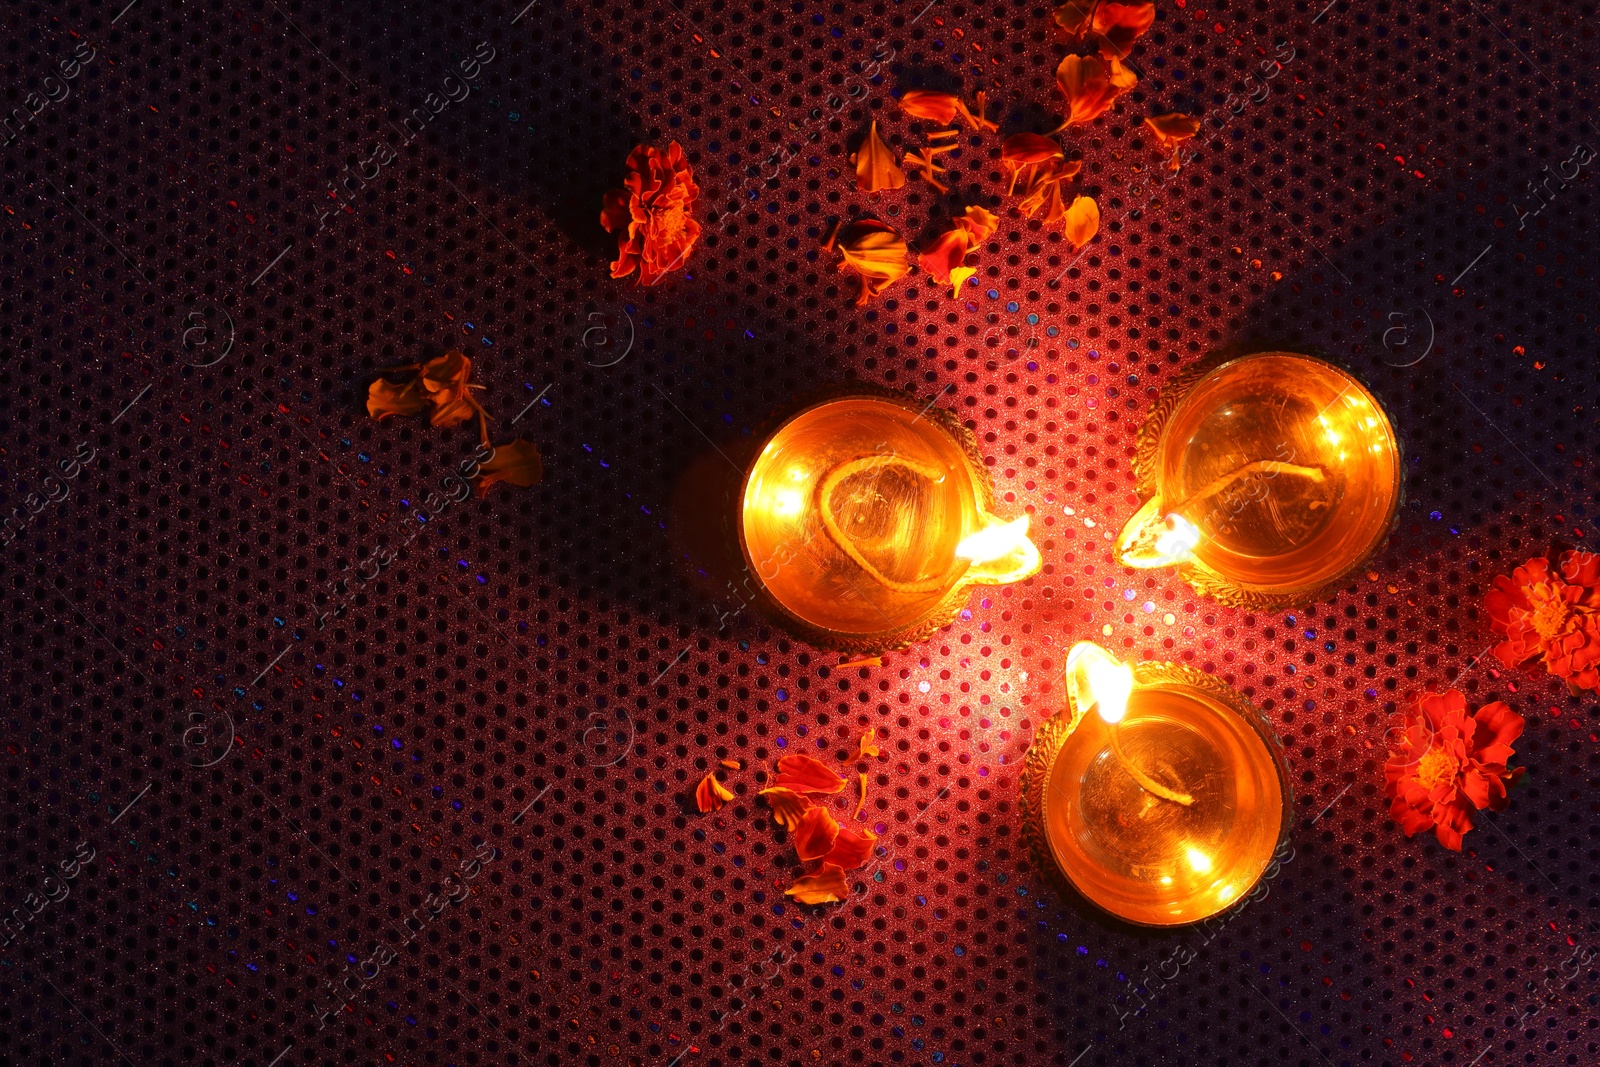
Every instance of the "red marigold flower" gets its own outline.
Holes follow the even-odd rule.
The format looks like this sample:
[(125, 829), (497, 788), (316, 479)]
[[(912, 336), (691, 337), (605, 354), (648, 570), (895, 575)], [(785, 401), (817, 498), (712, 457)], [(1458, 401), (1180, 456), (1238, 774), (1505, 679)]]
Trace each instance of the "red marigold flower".
[(653, 285), (685, 262), (700, 233), (700, 225), (691, 217), (699, 191), (683, 150), (675, 141), (665, 151), (641, 143), (628, 155), (624, 189), (605, 192), (600, 221), (607, 231), (618, 234), (618, 258), (611, 266), (612, 278), (622, 278), (638, 267), (640, 285)]
[(1462, 835), (1472, 829), (1471, 808), (1501, 811), (1508, 805), (1507, 789), (1521, 779), (1526, 768), (1507, 769), (1507, 762), (1514, 754), (1513, 743), (1523, 731), (1524, 719), (1502, 702), (1489, 703), (1467, 717), (1464, 696), (1455, 689), (1442, 694), (1426, 694), (1407, 715), (1405, 734), (1385, 765), (1385, 792), (1391, 803), (1390, 814), (1408, 836), (1432, 828), (1443, 847), (1460, 852)]
[(1600, 687), (1600, 555), (1575, 550), (1563, 553), (1554, 572), (1546, 558), (1533, 558), (1514, 570), (1511, 576), (1496, 576), (1485, 599), (1493, 632), (1506, 638), (1493, 649), (1496, 656), (1508, 668), (1542, 660), (1548, 672), (1583, 690)]

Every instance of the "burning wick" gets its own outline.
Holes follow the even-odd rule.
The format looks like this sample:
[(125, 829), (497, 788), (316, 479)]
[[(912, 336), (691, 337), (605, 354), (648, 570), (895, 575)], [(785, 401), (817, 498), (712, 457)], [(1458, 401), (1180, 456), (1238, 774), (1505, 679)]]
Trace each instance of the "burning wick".
[(1119, 731), (1133, 688), (1133, 672), (1130, 666), (1117, 660), (1092, 642), (1080, 642), (1070, 650), (1066, 665), (1068, 683), (1078, 707), (1086, 708), (1091, 702), (1108, 728), (1111, 751), (1125, 772), (1147, 791), (1163, 799), (1185, 806), (1194, 804), (1193, 795), (1166, 788), (1135, 767), (1121, 748)]

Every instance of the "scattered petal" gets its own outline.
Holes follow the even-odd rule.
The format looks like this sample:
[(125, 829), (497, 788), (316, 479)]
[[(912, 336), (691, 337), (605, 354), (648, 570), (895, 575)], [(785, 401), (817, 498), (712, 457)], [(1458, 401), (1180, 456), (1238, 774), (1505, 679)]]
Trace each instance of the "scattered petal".
[(834, 845), (824, 858), (826, 864), (835, 864), (845, 870), (850, 870), (865, 864), (871, 854), (872, 848), (878, 837), (869, 830), (854, 830), (847, 828), (840, 828)]
[(952, 285), (952, 298), (958, 297), (962, 284), (976, 272), (976, 268), (963, 265), (964, 258), (972, 248), (973, 237), (969, 231), (959, 226), (940, 235), (928, 249), (920, 253), (918, 259), (920, 264), (939, 285)]
[(1096, 202), (1092, 197), (1078, 196), (1067, 209), (1065, 214), (1063, 233), (1073, 244), (1075, 249), (1080, 249), (1096, 236), (1100, 222), (1100, 213)]
[(491, 455), (480, 467), (475, 483), (480, 496), (485, 495), (493, 484), (503, 481), (519, 487), (526, 488), (538, 483), (542, 478), (542, 460), (536, 446), (521, 438), (494, 447)]
[(956, 226), (966, 230), (973, 235), (973, 247), (975, 248), (990, 237), (998, 227), (998, 216), (979, 206), (968, 206), (961, 215), (956, 216), (953, 220)]
[(861, 276), (861, 291), (855, 303), (863, 304), (903, 277), (910, 270), (909, 251), (906, 241), (887, 225), (872, 219), (863, 219), (844, 227), (837, 235), (837, 248), (844, 258), (839, 267), (853, 269)]
[(610, 265), (613, 278), (625, 277), (638, 267), (640, 285), (655, 285), (670, 271), (683, 265), (700, 234), (700, 225), (691, 217), (699, 192), (683, 149), (674, 140), (665, 151), (641, 143), (627, 156), (624, 189), (608, 191), (602, 199), (601, 223), (607, 231), (618, 234), (618, 259)]
[(367, 401), (367, 409), (371, 418), (380, 419), (394, 415), (414, 415), (422, 413), (427, 407), (427, 400), (422, 390), (419, 377), (398, 385), (380, 377), (370, 384)]
[(867, 774), (863, 772), (858, 774), (859, 795), (858, 804), (853, 815), (853, 818), (859, 819), (867, 798), (868, 778)]
[(1103, 57), (1121, 59), (1128, 55), (1135, 41), (1152, 27), (1156, 14), (1153, 0), (1135, 0), (1131, 2), (1116, 0), (1101, 0), (1095, 5), (1090, 32), (1096, 39), (1100, 53)]
[(420, 383), (433, 409), (430, 415), (430, 423), (437, 428), (449, 428), (467, 420), (482, 410), (470, 394), (471, 360), (459, 351), (452, 350), (423, 364)]
[(899, 189), (905, 184), (905, 175), (896, 163), (892, 152), (879, 136), (875, 120), (870, 127), (868, 136), (856, 154), (855, 159), (859, 190), (870, 194), (885, 189)]
[(843, 868), (826, 862), (818, 871), (801, 877), (784, 893), (794, 898), (799, 904), (816, 904), (843, 901), (849, 896), (849, 888)]
[(1024, 174), (1032, 175), (1038, 167), (1064, 159), (1065, 154), (1060, 144), (1050, 137), (1023, 131), (1006, 138), (1002, 145), (1001, 160), (1010, 172), (1011, 180), (1006, 195), (1013, 193), (1020, 177)]
[(845, 785), (844, 780), (821, 762), (807, 755), (797, 754), (782, 756), (778, 762), (778, 774), (774, 782), (774, 787), (802, 793), (833, 794), (842, 791)]
[(870, 656), (839, 663), (839, 669), (846, 669), (863, 667), (882, 666), (882, 660), (881, 656)]
[(770, 788), (759, 791), (773, 810), (773, 819), (783, 829), (792, 832), (796, 829), (803, 814), (811, 806), (809, 800), (804, 796), (787, 788)]
[(948, 187), (936, 179), (933, 175), (945, 172), (945, 168), (938, 165), (934, 160), (935, 150), (930, 148), (924, 148), (916, 152), (908, 152), (903, 161), (904, 165), (917, 171), (928, 183), (941, 192), (948, 192)]
[(723, 786), (713, 772), (705, 775), (696, 788), (696, 799), (698, 810), (703, 813), (720, 810), (725, 803), (734, 799), (734, 794)]
[(831, 852), (841, 832), (839, 824), (825, 807), (815, 806), (806, 809), (793, 832), (793, 840), (798, 857), (804, 862), (823, 858)]
[(733, 759), (724, 759), (720, 761), (721, 766), (734, 771), (738, 771), (742, 770), (742, 765), (741, 761)]
[(874, 742), (874, 733), (870, 731), (862, 736), (859, 743), (857, 759), (875, 758), (879, 755), (881, 750)]
[(1056, 71), (1057, 84), (1068, 101), (1068, 114), (1063, 126), (1092, 121), (1111, 107), (1117, 98), (1138, 84), (1136, 76), (1116, 58), (1107, 59), (1096, 56), (1067, 55), (1061, 62)]
[(944, 124), (950, 124), (958, 112), (963, 110), (963, 106), (954, 94), (925, 90), (908, 90), (901, 96), (899, 103), (902, 110), (910, 116)]
[(1160, 146), (1172, 149), (1172, 156), (1169, 168), (1176, 172), (1180, 167), (1180, 146), (1182, 142), (1194, 137), (1200, 129), (1200, 121), (1192, 116), (1180, 113), (1171, 113), (1164, 115), (1145, 118), (1145, 124), (1152, 132)]
[(1073, 40), (1082, 40), (1091, 29), (1095, 4), (1095, 0), (1069, 0), (1057, 8), (1053, 14), (1053, 20), (1069, 34)]

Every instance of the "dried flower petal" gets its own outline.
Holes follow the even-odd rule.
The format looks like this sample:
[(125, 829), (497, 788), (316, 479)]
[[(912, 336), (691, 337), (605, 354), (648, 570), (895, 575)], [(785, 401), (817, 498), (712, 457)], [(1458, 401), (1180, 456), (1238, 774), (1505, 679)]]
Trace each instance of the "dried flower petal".
[(447, 428), (456, 425), (483, 411), (470, 393), (471, 360), (459, 351), (452, 350), (423, 364), (420, 383), (433, 409), (430, 415), (430, 422), (434, 427)]
[(1067, 209), (1065, 215), (1063, 232), (1067, 239), (1073, 243), (1075, 249), (1080, 249), (1096, 236), (1100, 222), (1100, 212), (1094, 198), (1078, 195)]
[(1169, 166), (1171, 170), (1176, 171), (1180, 168), (1180, 144), (1198, 134), (1201, 125), (1198, 119), (1182, 113), (1171, 113), (1164, 115), (1145, 118), (1145, 124), (1152, 132), (1160, 146), (1172, 149), (1172, 157)]
[(772, 809), (774, 822), (787, 831), (793, 832), (798, 825), (801, 817), (811, 806), (809, 800), (801, 794), (787, 788), (770, 788), (759, 791)]
[(1075, 40), (1080, 40), (1090, 31), (1096, 0), (1069, 0), (1054, 10), (1053, 20), (1066, 31)]
[(722, 766), (728, 769), (735, 771), (743, 770), (741, 761), (733, 759), (724, 759), (719, 761)]
[(905, 184), (905, 175), (896, 163), (892, 152), (879, 135), (874, 121), (870, 127), (868, 136), (857, 152), (855, 158), (859, 189), (864, 192), (871, 193), (885, 189), (899, 189)]
[(859, 818), (864, 807), (867, 798), (868, 776), (863, 772), (858, 774), (859, 794), (858, 805), (853, 815), (853, 818)]
[(1011, 181), (1006, 195), (1013, 193), (1020, 177), (1025, 173), (1032, 175), (1038, 166), (1064, 159), (1065, 154), (1061, 146), (1052, 138), (1028, 132), (1022, 132), (1006, 138), (1002, 145), (1001, 159), (1011, 173)]
[(665, 151), (641, 143), (628, 156), (623, 190), (611, 190), (603, 196), (601, 222), (607, 231), (618, 235), (618, 259), (610, 265), (612, 278), (624, 277), (638, 267), (640, 285), (654, 285), (685, 262), (700, 233), (700, 225), (691, 217), (699, 191), (682, 147), (673, 141)]
[(857, 760), (877, 757), (881, 750), (874, 742), (874, 733), (870, 731), (863, 735), (859, 743)]
[(696, 799), (698, 810), (703, 813), (720, 810), (725, 803), (734, 799), (734, 794), (723, 786), (713, 772), (705, 775), (696, 788)]
[(844, 780), (821, 762), (807, 755), (797, 754), (782, 756), (778, 761), (778, 774), (774, 782), (774, 787), (802, 793), (833, 794), (842, 791), (845, 785)]
[(925, 90), (914, 90), (907, 90), (900, 98), (899, 103), (902, 110), (910, 116), (944, 124), (950, 124), (962, 106), (958, 98), (954, 94)]
[(1135, 0), (1129, 3), (1118, 0), (1100, 0), (1094, 9), (1090, 31), (1097, 39), (1100, 54), (1108, 58), (1123, 58), (1130, 52), (1134, 41), (1150, 29), (1156, 16), (1154, 0)]
[(823, 858), (832, 850), (841, 832), (839, 824), (825, 807), (815, 806), (804, 811), (793, 833), (793, 839), (797, 854), (803, 862)]
[(843, 868), (833, 864), (824, 863), (818, 872), (800, 877), (784, 894), (795, 898), (798, 903), (815, 904), (844, 901), (849, 895), (849, 888)]
[(394, 415), (412, 415), (419, 414), (426, 409), (428, 402), (422, 390), (419, 377), (398, 385), (380, 377), (370, 384), (367, 401), (367, 409), (371, 418), (380, 419)]
[(972, 247), (975, 249), (990, 237), (998, 227), (998, 216), (979, 206), (974, 205), (966, 208), (963, 213), (954, 217), (953, 221), (955, 225), (969, 232), (973, 238)]
[(837, 865), (846, 871), (865, 864), (878, 837), (869, 830), (858, 831), (847, 828), (840, 828), (834, 845), (824, 858), (826, 863)]
[(1063, 59), (1056, 72), (1058, 86), (1067, 99), (1069, 111), (1063, 126), (1092, 121), (1110, 108), (1117, 98), (1138, 84), (1136, 76), (1115, 58), (1069, 55)]
[(976, 273), (976, 268), (963, 265), (964, 258), (973, 247), (973, 238), (971, 232), (959, 226), (940, 235), (932, 246), (918, 255), (919, 264), (940, 284), (952, 285), (952, 298), (958, 297), (961, 287), (965, 281)]
[(855, 303), (864, 305), (871, 296), (876, 296), (910, 271), (909, 250), (905, 240), (887, 225), (872, 219), (862, 219), (846, 227), (837, 235), (837, 247), (844, 259), (839, 267), (855, 270), (861, 277), (861, 292)]
[(526, 488), (538, 483), (542, 478), (542, 461), (537, 447), (530, 442), (520, 438), (508, 443), (494, 446), (492, 454), (480, 467), (475, 482), (479, 496), (486, 495), (490, 487), (497, 482), (504, 481), (519, 487)]

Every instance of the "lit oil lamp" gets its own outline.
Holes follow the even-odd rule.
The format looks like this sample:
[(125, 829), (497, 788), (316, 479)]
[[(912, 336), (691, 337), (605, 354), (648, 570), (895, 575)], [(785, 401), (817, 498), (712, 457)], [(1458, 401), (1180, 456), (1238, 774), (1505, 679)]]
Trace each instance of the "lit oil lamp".
[(881, 652), (923, 639), (958, 615), (972, 585), (1008, 585), (1038, 572), (1041, 556), (1027, 535), (1027, 516), (1008, 521), (993, 514), (992, 489), (973, 438), (950, 413), (888, 390), (854, 393), (819, 401), (790, 416), (767, 438), (747, 472), (741, 498), (740, 539), (748, 569), (757, 577), (767, 612), (792, 632), (818, 646), (859, 653)]
[(1201, 366), (1168, 384), (1140, 432), (1135, 467), (1140, 494), (1148, 498), (1122, 531), (1116, 546), (1123, 563), (1136, 569), (1175, 565), (1195, 590), (1232, 606), (1267, 608), (1306, 603), (1337, 587), (1378, 550), (1391, 528), (1400, 503), (1402, 466), (1398, 441), (1384, 409), (1360, 383), (1339, 368), (1307, 356), (1273, 351)]
[(1073, 646), (1066, 661), (1067, 708), (1041, 728), (1028, 755), (1023, 787), (1025, 831), (1036, 866), (1042, 871), (1059, 870), (1084, 898), (1125, 921), (1152, 927), (1194, 923), (1229, 908), (1251, 891), (1287, 837), (1292, 821), (1292, 793), (1281, 748), (1269, 725), (1239, 694), (1205, 673), (1169, 663), (1124, 664), (1092, 642)]

